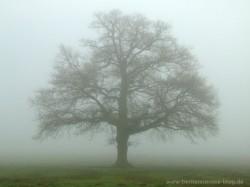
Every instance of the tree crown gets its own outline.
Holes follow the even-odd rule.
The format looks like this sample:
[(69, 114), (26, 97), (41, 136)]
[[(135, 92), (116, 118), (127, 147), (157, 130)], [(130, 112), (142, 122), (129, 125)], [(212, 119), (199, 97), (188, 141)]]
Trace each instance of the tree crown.
[(95, 40), (82, 40), (83, 46), (90, 49), (90, 57), (86, 59), (78, 52), (66, 47), (61, 46), (54, 68), (50, 83), (50, 87), (39, 90), (33, 100), (33, 104), (37, 107), (40, 124), (40, 130), (39, 137), (53, 135), (65, 127), (76, 127), (82, 132), (94, 131), (109, 127), (114, 128), (121, 128), (130, 135), (150, 130), (157, 132), (160, 136), (168, 132), (180, 132), (190, 137), (210, 133), (217, 133), (216, 115), (218, 104), (218, 100), (212, 87), (207, 84), (205, 80), (199, 73), (199, 64), (188, 48), (178, 44), (176, 40), (171, 34), (171, 26), (163, 21), (151, 21), (139, 14), (131, 15), (125, 15), (116, 10), (108, 13), (95, 14), (95, 18), (90, 27), (98, 31), (99, 37)]

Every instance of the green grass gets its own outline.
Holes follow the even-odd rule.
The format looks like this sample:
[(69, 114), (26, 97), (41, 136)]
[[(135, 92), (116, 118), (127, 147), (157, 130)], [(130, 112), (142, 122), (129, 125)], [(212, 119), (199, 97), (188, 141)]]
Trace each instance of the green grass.
[[(129, 169), (119, 169), (104, 167), (100, 168), (96, 167), (90, 168), (92, 167), (74, 166), (57, 165), (52, 166), (46, 165), (34, 166), (14, 165), (6, 166), (0, 166), (0, 187), (34, 187), (38, 186), (53, 187), (86, 187), (90, 186), (95, 187), (135, 187), (139, 186), (144, 187), (161, 187), (170, 186), (175, 187), (184, 186), (188, 187), (191, 186), (205, 186), (200, 184), (178, 184), (174, 181), (189, 180), (204, 180), (211, 181), (215, 180), (220, 181), (224, 180), (231, 181), (236, 181), (241, 180), (245, 183), (241, 185), (222, 184), (224, 185), (204, 185), (207, 186), (243, 186), (250, 186), (250, 169), (246, 168), (234, 168), (191, 166), (179, 166), (157, 167), (145, 167)], [(166, 181), (170, 181), (176, 184), (166, 184)]]

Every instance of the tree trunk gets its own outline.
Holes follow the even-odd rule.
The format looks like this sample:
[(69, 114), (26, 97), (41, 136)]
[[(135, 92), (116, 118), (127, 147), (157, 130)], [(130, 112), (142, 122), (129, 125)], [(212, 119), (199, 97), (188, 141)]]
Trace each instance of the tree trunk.
[(128, 162), (127, 155), (128, 147), (128, 143), (129, 135), (125, 132), (120, 129), (117, 129), (117, 135), (116, 139), (117, 143), (117, 159), (114, 165), (114, 167), (123, 168), (131, 167), (131, 166)]

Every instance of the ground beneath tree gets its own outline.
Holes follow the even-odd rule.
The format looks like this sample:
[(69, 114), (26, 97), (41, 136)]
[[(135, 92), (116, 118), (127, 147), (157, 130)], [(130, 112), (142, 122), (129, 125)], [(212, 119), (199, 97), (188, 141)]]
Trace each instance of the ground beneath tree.
[[(145, 168), (122, 169), (112, 168), (84, 168), (77, 166), (72, 167), (58, 166), (19, 166), (15, 167), (15, 166), (7, 167), (1, 167), (0, 174), (0, 187), (13, 186), (33, 187), (38, 186), (64, 187), (68, 186), (75, 187), (99, 186), (106, 187), (129, 187), (144, 186), (150, 187), (173, 186), (179, 187), (184, 185), (182, 184), (176, 184), (182, 180), (190, 181), (191, 180), (196, 181), (200, 180), (215, 181), (224, 181), (223, 187), (232, 186), (232, 183), (237, 182), (240, 180), (244, 183), (239, 185), (235, 184), (234, 186), (242, 186), (240, 187), (250, 186), (250, 169), (215, 168), (193, 167), (188, 167), (172, 166), (167, 168), (163, 167), (153, 168), (155, 167)], [(191, 184), (187, 184), (184, 186), (198, 186)], [(217, 185), (208, 185), (211, 186), (219, 186)]]

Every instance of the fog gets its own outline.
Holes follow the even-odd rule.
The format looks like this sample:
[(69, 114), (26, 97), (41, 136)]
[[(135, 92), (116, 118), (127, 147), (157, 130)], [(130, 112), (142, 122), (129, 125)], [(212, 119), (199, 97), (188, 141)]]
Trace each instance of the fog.
[(93, 137), (75, 136), (66, 133), (62, 137), (50, 138), (41, 142), (31, 139), (38, 132), (38, 123), (35, 119), (35, 112), (30, 108), (29, 100), (34, 94), (35, 90), (46, 86), (53, 70), (53, 62), (58, 51), (58, 47), (61, 43), (71, 46), (76, 49), (80, 50), (80, 39), (94, 36), (93, 31), (88, 28), (95, 12), (119, 9), (125, 13), (140, 13), (152, 20), (162, 20), (172, 24), (172, 33), (177, 38), (179, 43), (192, 47), (192, 51), (196, 56), (202, 66), (201, 72), (216, 89), (220, 100), (219, 127), (220, 131), (218, 137), (208, 137), (207, 140), (197, 139), (195, 144), (189, 140), (182, 137), (175, 137), (167, 142), (140, 135), (137, 139), (139, 144), (129, 148), (129, 160), (141, 162), (138, 158), (143, 155), (144, 160), (157, 158), (166, 159), (172, 162), (170, 158), (188, 158), (192, 160), (202, 159), (222, 161), (224, 159), (249, 162), (250, 154), (250, 63), (250, 2), (246, 0), (219, 0), (202, 1), (188, 0), (108, 0), (56, 0), (52, 1), (46, 0), (41, 1), (35, 0), (0, 0), (0, 7), (0, 95), (0, 161), (5, 162), (34, 161), (38, 160), (55, 162), (69, 159), (81, 161), (85, 158), (90, 160), (106, 158), (111, 164), (114, 160), (116, 153), (115, 147), (108, 145), (106, 135), (98, 134)]

